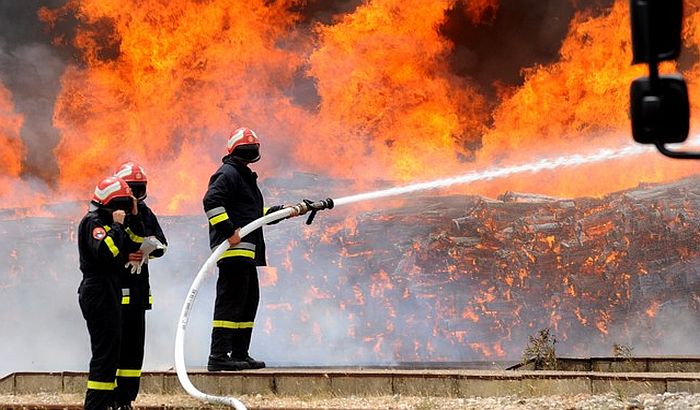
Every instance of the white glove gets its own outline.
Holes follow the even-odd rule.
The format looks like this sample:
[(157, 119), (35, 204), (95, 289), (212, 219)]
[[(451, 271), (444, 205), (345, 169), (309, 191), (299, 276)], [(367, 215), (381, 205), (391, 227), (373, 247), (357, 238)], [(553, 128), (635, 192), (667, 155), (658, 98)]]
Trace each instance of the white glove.
[(141, 261), (130, 261), (125, 265), (125, 269), (131, 266), (130, 270), (132, 274), (140, 274), (142, 269), (142, 265), (148, 261), (149, 256), (153, 251), (158, 250), (166, 250), (167, 246), (163, 244), (154, 236), (149, 236), (144, 238), (144, 240), (139, 249), (143, 252), (143, 255)]
[(145, 237), (143, 242), (141, 245), (140, 249), (144, 254), (142, 259), (142, 263), (148, 260), (149, 255), (156, 250), (165, 250), (167, 247), (163, 244), (154, 236)]
[(129, 268), (130, 266), (130, 270), (131, 274), (140, 274), (141, 272), (143, 261), (138, 262), (136, 261), (130, 261), (125, 264), (125, 268)]

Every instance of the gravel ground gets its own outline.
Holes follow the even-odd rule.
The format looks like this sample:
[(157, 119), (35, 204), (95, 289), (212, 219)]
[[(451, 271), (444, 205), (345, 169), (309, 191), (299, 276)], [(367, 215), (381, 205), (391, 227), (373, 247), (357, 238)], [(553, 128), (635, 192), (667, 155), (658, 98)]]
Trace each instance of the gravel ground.
[[(418, 397), (408, 396), (356, 397), (309, 397), (305, 398), (256, 395), (239, 397), (251, 409), (364, 409), (459, 410), (495, 409), (502, 410), (540, 409), (545, 410), (643, 410), (671, 409), (675, 410), (700, 409), (700, 394), (674, 393), (666, 393), (661, 395), (641, 395), (634, 397), (621, 397), (615, 394), (598, 395), (556, 396), (547, 396), (532, 398), (505, 397), (471, 398)], [(14, 408), (21, 409), (23, 405), (47, 404), (56, 405), (78, 406), (82, 404), (83, 395), (75, 394), (38, 394), (34, 395), (0, 395), (0, 408)], [(205, 405), (189, 396), (173, 395), (158, 395), (142, 394), (136, 402), (136, 406), (154, 406), (169, 408), (213, 409), (222, 407)]]

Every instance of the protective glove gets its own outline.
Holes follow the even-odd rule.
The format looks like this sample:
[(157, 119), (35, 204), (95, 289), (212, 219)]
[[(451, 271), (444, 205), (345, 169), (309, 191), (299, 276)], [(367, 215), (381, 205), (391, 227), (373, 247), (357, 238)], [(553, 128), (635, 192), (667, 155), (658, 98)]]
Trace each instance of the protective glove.
[(130, 267), (130, 272), (133, 274), (140, 274), (142, 269), (142, 265), (147, 262), (150, 254), (154, 251), (158, 249), (166, 250), (167, 246), (162, 243), (154, 236), (149, 236), (144, 238), (144, 240), (139, 249), (143, 254), (140, 261), (129, 261), (125, 266), (126, 268)]
[[(291, 205), (274, 205), (269, 208), (266, 214), (267, 215), (268, 215), (274, 212), (281, 210), (290, 206)], [(273, 225), (278, 223), (283, 220), (291, 218), (291, 217), (295, 215), (291, 215), (284, 218), (271, 222), (268, 223), (268, 225)]]
[(268, 209), (267, 214), (271, 214), (272, 213), (280, 210), (284, 208), (286, 206), (282, 205), (276, 205), (272, 206)]
[(125, 264), (125, 268), (130, 268), (131, 275), (132, 274), (140, 274), (142, 269), (142, 262), (140, 261), (130, 261)]

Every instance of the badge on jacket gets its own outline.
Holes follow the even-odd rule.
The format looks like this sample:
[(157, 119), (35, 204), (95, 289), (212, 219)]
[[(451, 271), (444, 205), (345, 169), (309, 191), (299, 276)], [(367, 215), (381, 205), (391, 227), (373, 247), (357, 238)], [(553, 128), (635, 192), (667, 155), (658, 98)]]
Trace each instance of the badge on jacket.
[(95, 227), (92, 232), (92, 235), (94, 239), (98, 240), (102, 240), (106, 235), (104, 228), (100, 227)]

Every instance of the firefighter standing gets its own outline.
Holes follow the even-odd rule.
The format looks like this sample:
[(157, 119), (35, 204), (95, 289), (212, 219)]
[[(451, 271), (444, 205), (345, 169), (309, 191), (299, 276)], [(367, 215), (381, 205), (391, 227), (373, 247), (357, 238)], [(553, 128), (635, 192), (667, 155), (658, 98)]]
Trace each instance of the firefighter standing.
[(129, 186), (137, 201), (138, 217), (143, 227), (142, 233), (131, 233), (131, 239), (135, 242), (142, 244), (146, 241), (156, 241), (158, 247), (147, 255), (143, 251), (144, 247), (138, 252), (131, 254), (127, 265), (122, 267), (120, 278), (120, 294), (122, 322), (121, 331), (121, 349), (117, 374), (117, 386), (115, 390), (115, 398), (118, 409), (131, 409), (131, 402), (135, 400), (139, 391), (141, 371), (144, 357), (145, 331), (145, 312), (152, 308), (152, 297), (150, 291), (148, 264), (148, 259), (163, 256), (167, 243), (166, 239), (155, 215), (144, 201), (146, 197), (147, 176), (144, 170), (139, 164), (132, 162), (126, 162), (120, 166), (114, 175), (123, 179)]
[(284, 208), (280, 205), (263, 210), (263, 197), (257, 185), (257, 174), (247, 166), (260, 159), (260, 144), (257, 135), (249, 128), (239, 128), (230, 135), (227, 145), (227, 155), (222, 159), (223, 163), (210, 179), (207, 191), (203, 199), (203, 204), (209, 223), (210, 246), (212, 250), (224, 241), (228, 241), (230, 246), (217, 261), (219, 272), (216, 288), (216, 295), (213, 318), (210, 354), (207, 367), (209, 371), (256, 369), (265, 367), (265, 363), (251, 358), (248, 352), (260, 295), (257, 268), (266, 264), (263, 233), (261, 228), (252, 232), (241, 240), (238, 233), (240, 228), (266, 214)]
[(78, 290), (79, 296), (79, 304), (89, 332), (92, 356), (90, 362), (84, 408), (88, 410), (101, 410), (109, 408), (113, 405), (121, 336), (121, 314), (120, 310), (121, 290), (119, 283), (119, 276), (128, 260), (128, 255), (138, 250), (140, 245), (130, 240), (130, 224), (136, 226), (137, 221), (132, 221), (133, 215), (137, 212), (135, 200), (128, 185), (123, 179), (116, 177), (108, 177), (99, 182), (95, 190), (88, 212), (80, 222), (78, 230), (78, 240), (80, 267), (83, 277)]

